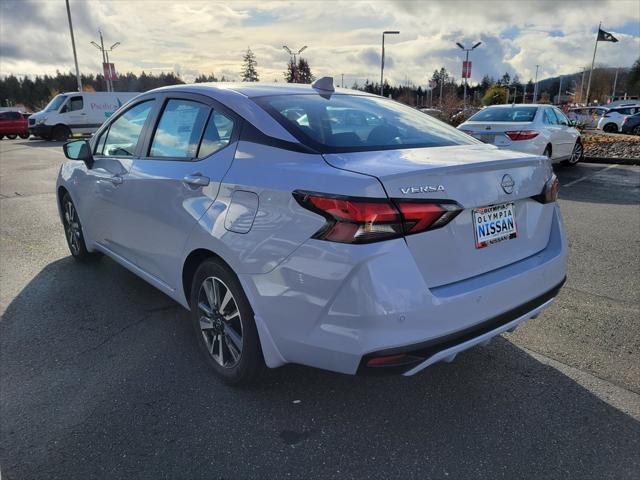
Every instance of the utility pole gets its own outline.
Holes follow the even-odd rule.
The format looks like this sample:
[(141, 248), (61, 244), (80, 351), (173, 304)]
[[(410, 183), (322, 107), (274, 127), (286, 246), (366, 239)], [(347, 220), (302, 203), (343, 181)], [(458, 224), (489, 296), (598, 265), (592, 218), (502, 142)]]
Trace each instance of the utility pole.
[(535, 81), (534, 85), (533, 102), (531, 103), (537, 103), (538, 91), (538, 75), (539, 65), (536, 65)]
[(342, 73), (341, 76), (341, 88), (344, 88), (344, 73)]
[(382, 42), (381, 65), (381, 72), (380, 91), (380, 95), (384, 97), (384, 74), (385, 48), (385, 35), (387, 34), (391, 35), (392, 34), (396, 35), (400, 33), (399, 31), (383, 31), (382, 36)]
[(523, 99), (522, 103), (525, 104), (526, 104), (526, 99), (527, 87), (527, 83), (524, 83), (523, 86)]
[(584, 91), (583, 89), (584, 85), (585, 76), (586, 70), (586, 66), (585, 68), (583, 65), (582, 70), (583, 68), (582, 75), (580, 90), (580, 102), (582, 103), (584, 99), (583, 95)]
[(81, 78), (79, 70), (76, 49), (74, 35), (71, 16), (69, 2), (69, 0), (66, 0), (66, 7), (70, 32), (73, 53), (76, 73), (77, 85), (78, 91), (81, 92), (82, 88)]
[(466, 52), (465, 62), (463, 66), (464, 91), (463, 96), (463, 112), (466, 108), (467, 88), (467, 80), (470, 76), (471, 69), (469, 63), (469, 52), (480, 46), (482, 42), (478, 42), (469, 49), (465, 48), (461, 43), (457, 42), (456, 41), (456, 45), (461, 49)]

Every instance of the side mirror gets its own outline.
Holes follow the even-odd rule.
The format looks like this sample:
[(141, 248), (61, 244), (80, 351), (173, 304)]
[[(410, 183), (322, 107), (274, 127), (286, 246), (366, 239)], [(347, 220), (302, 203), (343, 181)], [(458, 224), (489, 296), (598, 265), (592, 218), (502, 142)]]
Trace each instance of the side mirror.
[(75, 160), (79, 160), (85, 162), (88, 168), (92, 167), (94, 160), (91, 152), (91, 148), (89, 144), (86, 140), (81, 139), (68, 142), (63, 145), (63, 150), (65, 155), (68, 159)]

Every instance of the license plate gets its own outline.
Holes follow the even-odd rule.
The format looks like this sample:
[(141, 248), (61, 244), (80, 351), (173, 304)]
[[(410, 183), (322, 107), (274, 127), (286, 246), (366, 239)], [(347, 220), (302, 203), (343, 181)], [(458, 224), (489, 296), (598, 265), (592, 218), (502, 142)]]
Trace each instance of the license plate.
[(472, 210), (476, 248), (483, 248), (499, 242), (512, 239), (517, 237), (517, 229), (515, 219), (515, 210), (514, 203), (503, 204), (480, 208)]
[(479, 140), (485, 143), (493, 143), (495, 136), (496, 135), (490, 134), (474, 134), (473, 136)]

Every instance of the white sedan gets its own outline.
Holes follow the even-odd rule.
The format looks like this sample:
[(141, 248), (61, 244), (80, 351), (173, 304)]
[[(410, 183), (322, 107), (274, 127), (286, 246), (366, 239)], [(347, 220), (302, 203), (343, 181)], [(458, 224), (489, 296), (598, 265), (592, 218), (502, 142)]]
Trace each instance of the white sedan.
[(514, 104), (489, 106), (478, 112), (457, 128), (462, 131), (486, 143), (492, 144), (500, 148), (547, 156), (554, 162), (564, 162), (570, 165), (574, 165), (583, 158), (583, 147), (580, 133), (572, 125), (563, 112), (553, 106), (538, 104)]

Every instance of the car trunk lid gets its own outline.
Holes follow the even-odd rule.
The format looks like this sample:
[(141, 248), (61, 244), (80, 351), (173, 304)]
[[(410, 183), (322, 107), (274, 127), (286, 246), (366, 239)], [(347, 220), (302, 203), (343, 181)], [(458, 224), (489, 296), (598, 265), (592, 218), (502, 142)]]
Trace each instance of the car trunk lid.
[[(325, 154), (326, 161), (334, 167), (373, 176), (379, 179), (390, 198), (398, 200), (441, 200), (457, 202), (464, 210), (448, 224), (441, 228), (407, 236), (406, 241), (429, 287), (445, 285), (496, 269), (535, 254), (546, 246), (550, 233), (552, 209), (530, 198), (541, 192), (546, 181), (552, 173), (548, 159), (496, 148), (488, 145), (461, 146), (329, 154)], [(513, 202), (517, 234), (515, 238), (477, 249), (472, 213), (473, 209)], [(513, 190), (508, 194), (501, 184), (507, 175), (514, 181)]]

